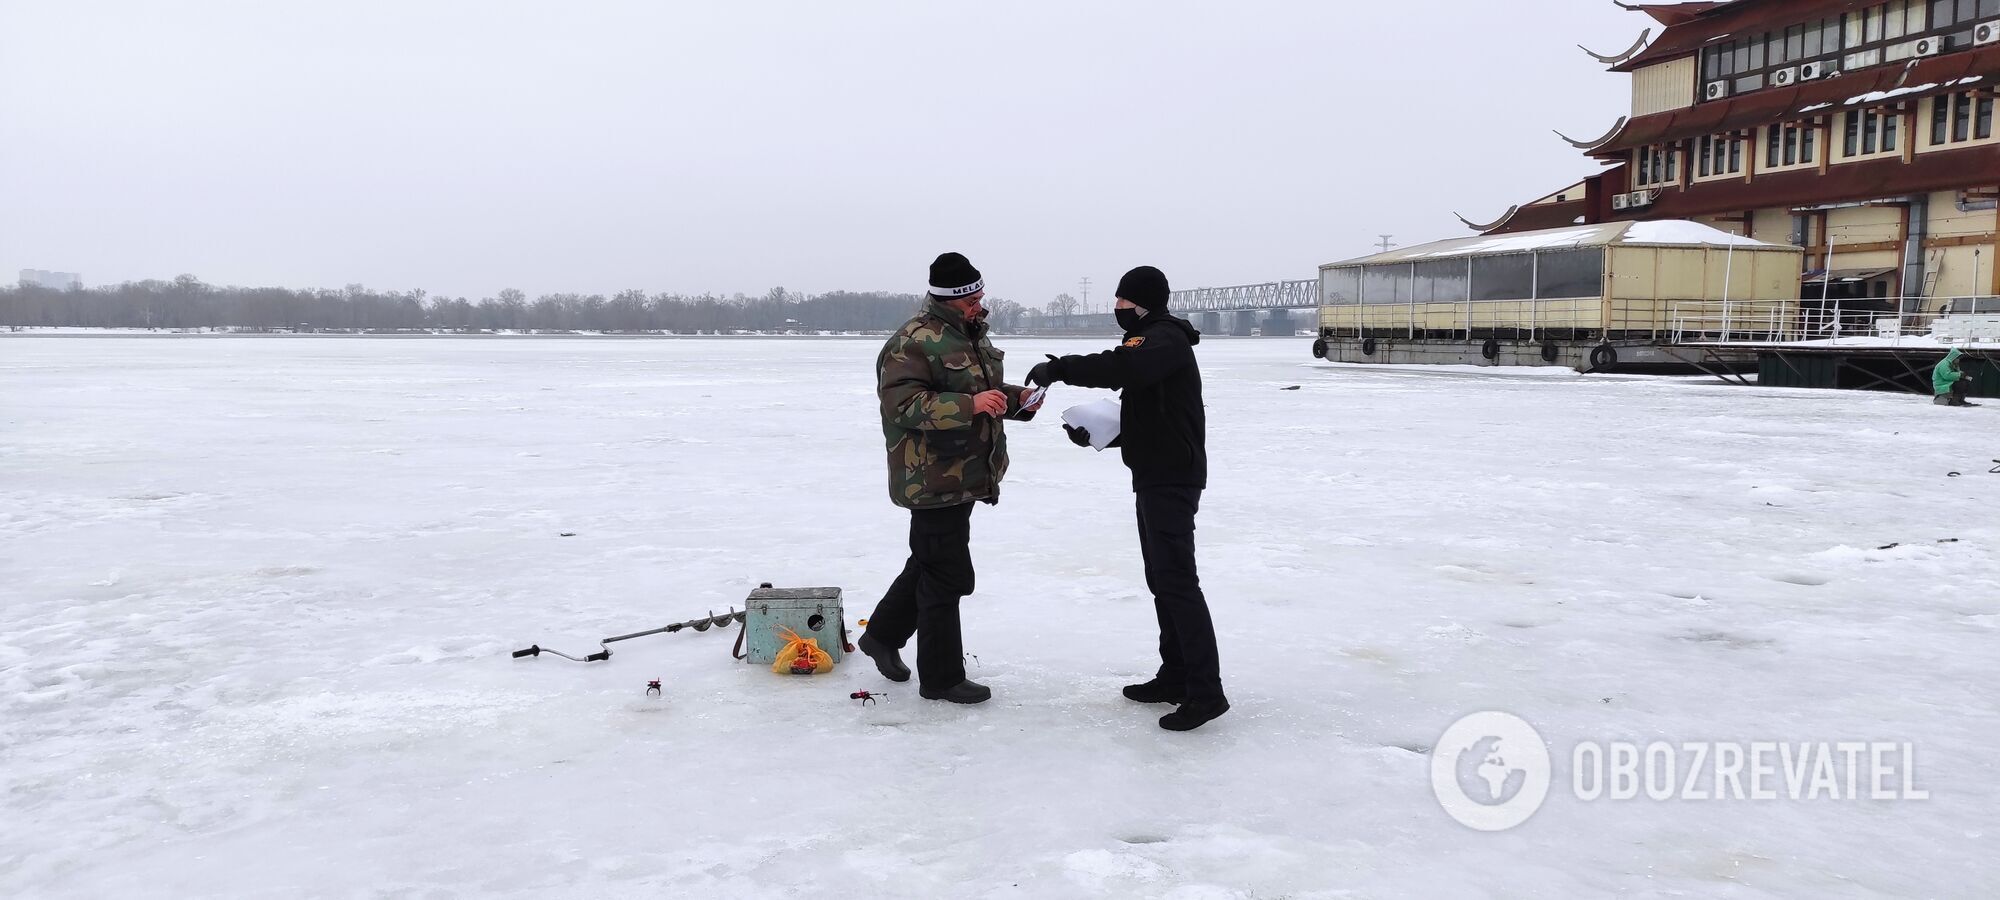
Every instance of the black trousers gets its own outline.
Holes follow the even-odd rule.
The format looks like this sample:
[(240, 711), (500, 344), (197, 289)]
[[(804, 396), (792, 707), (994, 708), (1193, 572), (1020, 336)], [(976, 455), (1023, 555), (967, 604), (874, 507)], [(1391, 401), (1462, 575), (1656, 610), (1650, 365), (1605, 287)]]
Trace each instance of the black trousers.
[(883, 645), (901, 650), (914, 634), (917, 640), (916, 669), (920, 686), (934, 690), (948, 689), (965, 680), (963, 644), (960, 627), (959, 601), (974, 590), (975, 576), (969, 548), (972, 502), (944, 508), (912, 510), (909, 537), (910, 557), (871, 615), (866, 632)]
[(1199, 487), (1143, 487), (1136, 492), (1137, 519), (1147, 585), (1153, 595), (1160, 629), (1159, 650), (1162, 662), (1157, 677), (1166, 684), (1183, 684), (1190, 699), (1217, 699), (1223, 697), (1214, 627), (1197, 575), (1194, 538), (1195, 520), (1202, 492)]

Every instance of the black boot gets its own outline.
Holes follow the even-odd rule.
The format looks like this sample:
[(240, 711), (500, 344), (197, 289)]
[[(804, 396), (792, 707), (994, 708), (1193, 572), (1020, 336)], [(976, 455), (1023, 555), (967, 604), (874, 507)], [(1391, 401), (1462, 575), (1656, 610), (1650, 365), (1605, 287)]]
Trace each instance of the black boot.
[(1194, 699), (1184, 701), (1177, 710), (1161, 717), (1159, 723), (1162, 728), (1173, 731), (1191, 731), (1227, 712), (1229, 708), (1228, 702), (1222, 698)]
[(967, 679), (947, 689), (934, 689), (927, 687), (920, 688), (919, 695), (926, 699), (947, 701), (960, 704), (975, 704), (984, 702), (991, 697), (991, 689)]
[(894, 682), (907, 682), (911, 676), (911, 670), (901, 661), (899, 652), (876, 641), (865, 632), (856, 643), (857, 648), (873, 660), (882, 676)]
[(1142, 703), (1162, 703), (1179, 704), (1185, 700), (1185, 686), (1166, 682), (1156, 677), (1146, 683), (1129, 685), (1123, 687), (1123, 695), (1130, 700)]

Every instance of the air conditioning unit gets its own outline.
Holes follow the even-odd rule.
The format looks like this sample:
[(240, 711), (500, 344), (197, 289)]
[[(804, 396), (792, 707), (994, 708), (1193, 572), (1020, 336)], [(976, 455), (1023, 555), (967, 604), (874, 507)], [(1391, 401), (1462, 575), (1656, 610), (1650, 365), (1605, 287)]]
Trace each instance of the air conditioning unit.
[(1799, 66), (1799, 81), (1808, 81), (1821, 79), (1828, 74), (1828, 65), (1824, 62), (1810, 62)]
[(1773, 76), (1774, 86), (1781, 87), (1793, 86), (1799, 79), (1799, 67), (1788, 67), (1776, 71)]
[(1611, 206), (1614, 211), (1620, 211), (1628, 209), (1630, 205), (1630, 195), (1623, 193), (1620, 193), (1611, 195)]
[(1988, 45), (2000, 42), (2000, 21), (1980, 24), (1975, 28), (1973, 38), (1975, 45)]
[(1943, 46), (1943, 37), (1930, 37), (1917, 40), (1912, 45), (1913, 56), (1924, 57), (1935, 56), (1942, 52)]
[(1729, 96), (1729, 81), (1717, 81), (1706, 84), (1704, 99), (1711, 101), (1723, 99)]
[(1628, 208), (1640, 208), (1652, 205), (1654, 195), (1653, 191), (1648, 190), (1642, 190), (1631, 193), (1628, 203)]

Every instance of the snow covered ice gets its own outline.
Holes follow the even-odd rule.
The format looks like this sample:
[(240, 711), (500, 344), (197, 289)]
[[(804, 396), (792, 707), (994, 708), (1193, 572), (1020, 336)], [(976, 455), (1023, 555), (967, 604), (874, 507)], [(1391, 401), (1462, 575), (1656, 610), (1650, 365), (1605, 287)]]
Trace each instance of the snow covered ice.
[[(1001, 503), (973, 515), (979, 591), (965, 603), (965, 639), (996, 700), (973, 708), (926, 702), (857, 659), (818, 679), (789, 679), (730, 661), (731, 634), (683, 632), (621, 643), (606, 664), (508, 658), (529, 643), (586, 652), (601, 638), (729, 609), (759, 583), (845, 588), (850, 622), (864, 616), (902, 564), (906, 515), (888, 503), (870, 375), (876, 340), (668, 340), (0, 337), (0, 897), (918, 897), (1993, 896), (2000, 893), (2000, 533), (1994, 528), (2000, 408), (1940, 410), (1922, 396), (1733, 388), (1713, 381), (1313, 365), (1301, 341), (1204, 341), (1213, 475), (1197, 535), (1233, 712), (1195, 733), (1168, 734), (1117, 689), (1151, 674), (1156, 622), (1140, 576), (1130, 492), (1116, 456), (1070, 445), (1052, 415), (1008, 427), (1013, 464)], [(1558, 749), (1580, 740), (1911, 741), (1928, 801), (1579, 801), (1560, 753), (1547, 805), (1518, 829), (1480, 834), (1449, 820), (1430, 791), (1427, 750), (1459, 715), (1493, 708), (1522, 716)], [(1002, 338), (1016, 380), (1041, 353), (1109, 343)], [(1101, 395), (1058, 386), (1053, 410)]]

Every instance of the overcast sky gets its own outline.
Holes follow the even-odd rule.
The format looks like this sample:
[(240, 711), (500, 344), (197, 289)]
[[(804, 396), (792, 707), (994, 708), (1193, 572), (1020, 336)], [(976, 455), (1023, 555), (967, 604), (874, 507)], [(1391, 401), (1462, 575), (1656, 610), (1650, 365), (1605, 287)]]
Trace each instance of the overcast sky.
[(88, 285), (190, 273), (217, 284), (337, 287), (348, 283), (477, 299), (514, 286), (529, 292), (737, 292), (919, 289), (936, 252), (962, 250), (985, 272), (991, 293), (1038, 306), (1090, 276), (1097, 308), (1125, 268), (1157, 264), (1178, 288), (1313, 277), (1318, 264), (1365, 253), (1383, 231), (1403, 245), (1466, 234), (1453, 212), (1481, 221), (1596, 170), (1549, 130), (1595, 138), (1630, 104), (1627, 76), (1606, 73), (1574, 45), (1616, 53), (1652, 21), (1601, 0), (1395, 2), (1003, 2), (382, 2), (60, 2), (0, 0), (0, 274), (33, 267), (82, 272)]

